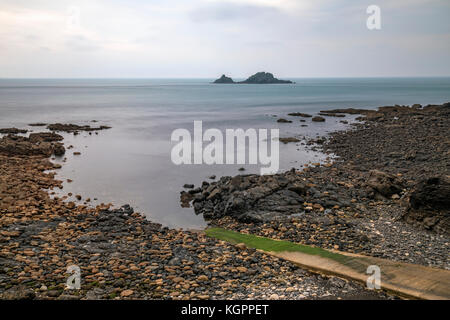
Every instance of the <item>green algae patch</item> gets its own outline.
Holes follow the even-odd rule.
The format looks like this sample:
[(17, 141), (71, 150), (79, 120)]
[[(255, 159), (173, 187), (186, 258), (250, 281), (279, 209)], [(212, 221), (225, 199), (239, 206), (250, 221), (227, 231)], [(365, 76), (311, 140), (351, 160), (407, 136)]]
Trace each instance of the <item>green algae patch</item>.
[(210, 228), (205, 230), (206, 235), (213, 238), (237, 244), (238, 243), (244, 243), (247, 247), (261, 250), (269, 252), (298, 252), (306, 254), (319, 256), (325, 258), (330, 259), (343, 264), (347, 264), (353, 260), (351, 257), (329, 251), (321, 248), (304, 245), (299, 244), (287, 241), (270, 239), (249, 234), (245, 234), (220, 228)]

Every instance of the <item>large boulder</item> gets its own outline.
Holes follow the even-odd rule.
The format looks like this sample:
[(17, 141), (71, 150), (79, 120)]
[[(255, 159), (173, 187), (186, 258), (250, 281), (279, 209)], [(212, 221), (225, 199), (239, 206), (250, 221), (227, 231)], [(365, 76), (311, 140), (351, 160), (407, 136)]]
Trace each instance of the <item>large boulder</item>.
[(367, 181), (367, 185), (374, 191), (376, 197), (380, 196), (385, 197), (391, 197), (392, 195), (400, 193), (402, 190), (402, 184), (399, 178), (391, 174), (386, 173), (378, 170), (371, 170), (369, 173), (369, 177)]
[(423, 227), (430, 230), (433, 230), (439, 233), (450, 234), (450, 176), (441, 176), (426, 179), (417, 184), (410, 195), (408, 207), (403, 217), (405, 221), (414, 225)]

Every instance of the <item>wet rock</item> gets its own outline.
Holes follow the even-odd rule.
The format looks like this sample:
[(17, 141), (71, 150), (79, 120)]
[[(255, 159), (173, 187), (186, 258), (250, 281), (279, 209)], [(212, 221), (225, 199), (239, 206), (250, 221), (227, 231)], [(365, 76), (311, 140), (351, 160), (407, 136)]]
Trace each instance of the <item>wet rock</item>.
[(328, 113), (320, 112), (319, 115), (320, 116), (336, 117), (345, 117), (345, 114), (335, 113)]
[(344, 109), (339, 109), (325, 110), (321, 110), (320, 113), (324, 113), (329, 114), (335, 113), (354, 114), (366, 114), (373, 113), (377, 112), (375, 110), (365, 109), (346, 108)]
[(304, 113), (296, 112), (292, 113), (287, 114), (290, 116), (305, 117), (312, 117), (312, 115)]
[(61, 144), (55, 144), (53, 150), (53, 152), (55, 156), (59, 156), (59, 157), (64, 155), (65, 153), (65, 149), (63, 145)]
[(1, 128), (0, 130), (0, 134), (17, 134), (21, 133), (23, 134), (28, 132), (28, 130), (15, 128)]
[(49, 142), (43, 141), (39, 139), (33, 138), (33, 141), (29, 138), (20, 136), (12, 135), (8, 135), (0, 138), (0, 154), (11, 156), (18, 155), (28, 156), (35, 155), (40, 155), (48, 157), (54, 153), (61, 154), (64, 148), (61, 143), (55, 142)]
[(63, 139), (64, 138), (60, 135), (52, 132), (41, 132), (37, 133), (30, 133), (29, 137), (29, 141), (33, 143), (41, 142), (41, 141), (45, 142), (49, 142), (62, 141)]
[(98, 127), (92, 127), (88, 125), (84, 125), (68, 124), (54, 123), (56, 124), (49, 124), (46, 128), (52, 131), (60, 131), (72, 133), (78, 133), (78, 131), (97, 131), (101, 130), (110, 129), (111, 127), (103, 125)]
[(314, 116), (311, 120), (314, 122), (324, 122), (326, 121), (325, 118), (324, 118), (320, 116)]
[(279, 141), (285, 144), (289, 143), (293, 143), (301, 141), (300, 140), (294, 137), (287, 137), (285, 138), (279, 138)]
[(280, 118), (276, 121), (279, 123), (292, 123), (292, 121), (282, 118)]

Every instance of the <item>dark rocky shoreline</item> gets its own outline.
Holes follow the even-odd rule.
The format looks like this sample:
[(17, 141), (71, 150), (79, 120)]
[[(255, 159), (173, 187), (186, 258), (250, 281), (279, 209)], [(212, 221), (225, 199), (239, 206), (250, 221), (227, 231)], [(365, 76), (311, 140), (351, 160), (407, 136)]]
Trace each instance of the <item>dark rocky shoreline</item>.
[[(206, 237), (202, 232), (169, 229), (148, 221), (128, 205), (114, 210), (109, 203), (92, 207), (65, 201), (67, 197), (56, 197), (53, 189), (62, 187), (62, 182), (55, 179), (55, 171), (61, 167), (50, 162), (48, 157), (57, 153), (56, 146), (62, 146), (61, 136), (50, 132), (36, 133), (35, 138), (18, 136), (11, 134), (0, 138), (0, 299), (242, 299), (392, 299), (393, 297), (382, 292), (366, 290), (363, 285), (337, 278), (310, 273), (291, 263), (251, 250)], [(66, 289), (67, 267), (77, 265), (81, 270), (81, 290), (70, 290)], [(69, 131), (75, 134), (79, 127), (68, 126)]]
[[(62, 188), (62, 182), (54, 179), (58, 167), (47, 159), (64, 143), (57, 133), (46, 132), (24, 137), (10, 132), (0, 142), (0, 298), (5, 299), (328, 299), (393, 299), (389, 294), (365, 289), (362, 285), (334, 277), (313, 274), (285, 261), (255, 251), (208, 238), (201, 232), (169, 229), (148, 221), (129, 206), (113, 209), (111, 204), (92, 207), (69, 202), (63, 197), (51, 197), (54, 188)], [(334, 110), (321, 112), (323, 117), (344, 112), (363, 114), (364, 123), (356, 123), (353, 129), (305, 142), (312, 148), (318, 148), (338, 156), (335, 162), (309, 166), (303, 170), (294, 169), (284, 173), (271, 176), (242, 175), (222, 178), (182, 193), (187, 203), (193, 200), (195, 211), (209, 219), (209, 224), (279, 239), (284, 239), (317, 246), (449, 269), (448, 247), (450, 242), (448, 234), (447, 177), (449, 173), (449, 105), (424, 107), (389, 107), (378, 110)], [(80, 266), (82, 277), (81, 290), (66, 290), (67, 267), (74, 264)], [(67, 127), (72, 134), (81, 128)]]
[(365, 254), (401, 261), (416, 263), (449, 269), (450, 198), (448, 180), (450, 164), (450, 120), (450, 103), (438, 106), (405, 106), (381, 107), (378, 111), (351, 109), (322, 111), (321, 114), (363, 114), (360, 118), (365, 122), (355, 124), (353, 130), (342, 131), (312, 141), (313, 148), (321, 149), (338, 157), (334, 163), (317, 164), (301, 170), (293, 170), (272, 176), (243, 175), (232, 177), (222, 177), (217, 183), (205, 184), (192, 195), (194, 210), (209, 220), (208, 224), (280, 239), (286, 239), (307, 244)]

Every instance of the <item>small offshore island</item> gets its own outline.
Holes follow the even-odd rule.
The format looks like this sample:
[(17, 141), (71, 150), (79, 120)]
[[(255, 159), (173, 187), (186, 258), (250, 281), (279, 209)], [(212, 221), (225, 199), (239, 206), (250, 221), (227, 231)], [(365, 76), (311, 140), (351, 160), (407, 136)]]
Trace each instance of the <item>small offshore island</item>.
[(214, 81), (213, 83), (218, 84), (290, 84), (295, 83), (289, 80), (281, 80), (274, 77), (272, 73), (264, 72), (257, 72), (257, 73), (251, 76), (244, 81), (236, 82), (231, 78), (223, 74), (220, 78)]

